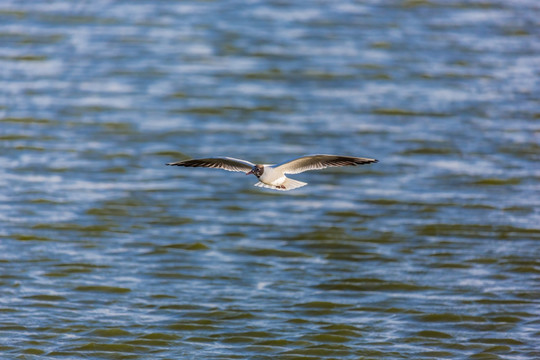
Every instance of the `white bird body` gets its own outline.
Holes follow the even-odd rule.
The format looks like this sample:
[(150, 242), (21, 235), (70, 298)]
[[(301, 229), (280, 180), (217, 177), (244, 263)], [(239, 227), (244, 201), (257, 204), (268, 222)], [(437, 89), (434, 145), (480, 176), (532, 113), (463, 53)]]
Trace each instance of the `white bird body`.
[(200, 159), (194, 159), (165, 164), (169, 165), (191, 167), (199, 167), (220, 168), (229, 171), (247, 171), (246, 175), (254, 174), (258, 178), (259, 182), (253, 185), (260, 187), (269, 188), (276, 190), (287, 191), (307, 185), (307, 183), (296, 180), (286, 177), (286, 174), (293, 174), (300, 173), (305, 171), (323, 169), (328, 167), (353, 166), (379, 162), (375, 159), (336, 155), (309, 155), (289, 160), (279, 164), (254, 164), (248, 161), (244, 160), (227, 157), (208, 158)]
[(279, 169), (274, 168), (274, 165), (273, 165), (267, 164), (269, 165), (262, 165), (264, 166), (264, 170), (263, 174), (259, 177), (259, 181), (269, 185), (278, 186), (282, 185), (285, 182), (287, 178), (283, 172), (279, 171)]

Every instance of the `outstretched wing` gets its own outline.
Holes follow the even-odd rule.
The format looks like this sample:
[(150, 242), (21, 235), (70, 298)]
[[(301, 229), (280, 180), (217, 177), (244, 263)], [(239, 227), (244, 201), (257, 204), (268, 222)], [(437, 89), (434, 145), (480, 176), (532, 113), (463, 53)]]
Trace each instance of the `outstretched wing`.
[(212, 158), (194, 159), (170, 163), (165, 164), (171, 166), (197, 167), (216, 168), (223, 169), (228, 171), (232, 171), (243, 172), (250, 171), (255, 164), (245, 160), (238, 159), (227, 157), (220, 157), (216, 158)]
[(291, 160), (285, 162), (274, 166), (276, 168), (287, 174), (295, 174), (305, 172), (305, 171), (323, 169), (329, 167), (354, 166), (379, 162), (375, 159), (358, 157), (335, 155), (308, 155), (310, 156), (305, 156)]

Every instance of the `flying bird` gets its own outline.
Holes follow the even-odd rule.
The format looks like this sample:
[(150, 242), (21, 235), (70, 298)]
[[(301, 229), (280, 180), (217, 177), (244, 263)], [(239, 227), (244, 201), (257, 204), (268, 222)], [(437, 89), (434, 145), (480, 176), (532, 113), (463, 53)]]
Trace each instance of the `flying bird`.
[(174, 166), (218, 168), (229, 171), (244, 172), (248, 175), (253, 174), (260, 180), (253, 186), (268, 188), (283, 191), (287, 191), (307, 185), (307, 183), (296, 180), (286, 177), (286, 174), (296, 174), (311, 170), (317, 170), (329, 167), (354, 166), (379, 162), (375, 159), (358, 157), (335, 155), (320, 155), (309, 155), (289, 160), (279, 164), (255, 164), (248, 161), (229, 157), (223, 157), (194, 159), (168, 163), (165, 165)]

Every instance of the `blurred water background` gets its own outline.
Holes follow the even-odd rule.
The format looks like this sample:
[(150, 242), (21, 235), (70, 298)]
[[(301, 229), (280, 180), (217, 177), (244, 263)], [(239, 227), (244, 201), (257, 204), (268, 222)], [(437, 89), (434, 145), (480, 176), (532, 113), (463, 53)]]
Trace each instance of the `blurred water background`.
[[(3, 0), (0, 5), (0, 350), (1, 359), (80, 358), (127, 359), (531, 359), (540, 357), (540, 185), (540, 4), (537, 0), (193, 1), (34, 1)], [(270, 164), (311, 152), (376, 157), (380, 164), (307, 173), (295, 176), (310, 185), (287, 194), (253, 187), (256, 178), (217, 170), (164, 167), (165, 163), (189, 158), (224, 155)]]

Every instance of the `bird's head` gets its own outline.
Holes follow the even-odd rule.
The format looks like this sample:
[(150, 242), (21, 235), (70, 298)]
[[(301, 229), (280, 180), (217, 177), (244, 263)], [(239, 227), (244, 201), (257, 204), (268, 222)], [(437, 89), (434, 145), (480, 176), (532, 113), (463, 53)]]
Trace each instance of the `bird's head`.
[(245, 174), (247, 175), (254, 174), (255, 176), (259, 178), (263, 173), (264, 171), (264, 166), (259, 164), (258, 164), (254, 166), (253, 166), (251, 170)]

